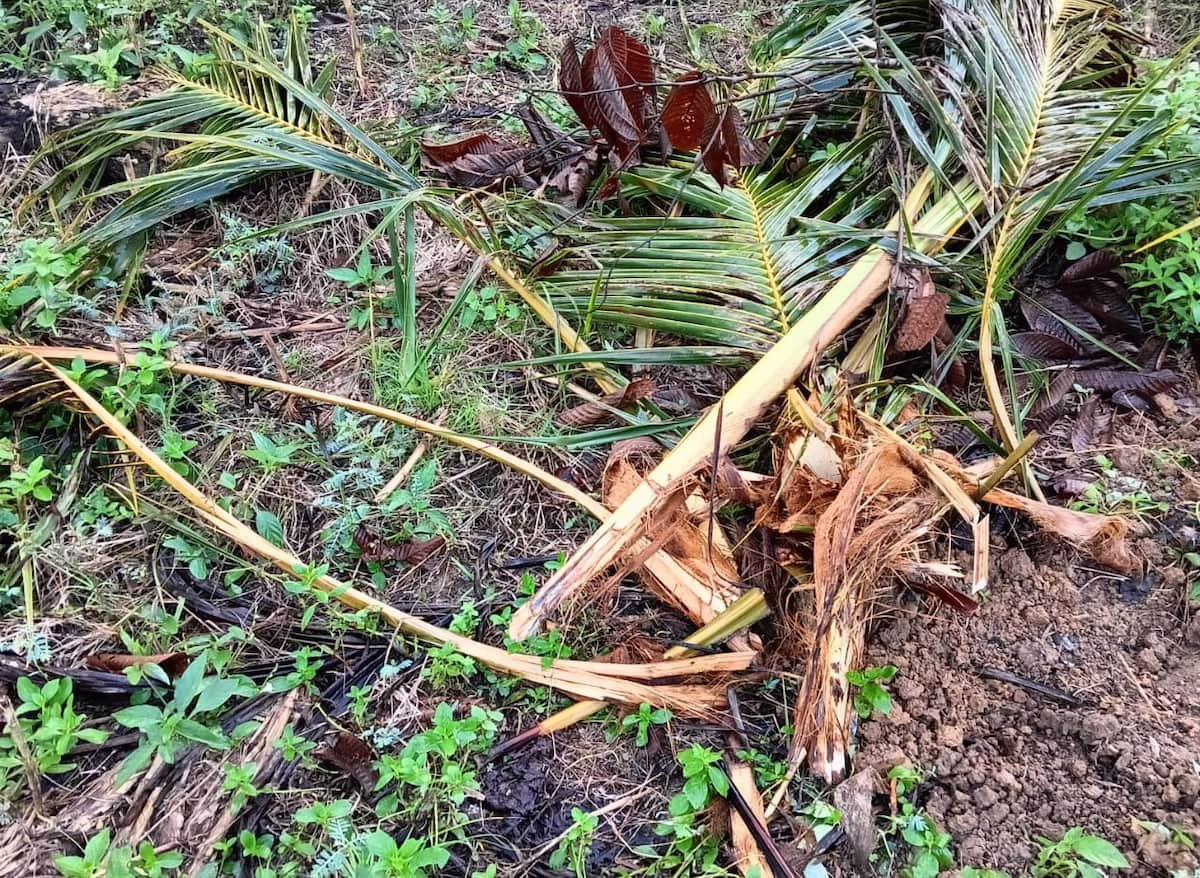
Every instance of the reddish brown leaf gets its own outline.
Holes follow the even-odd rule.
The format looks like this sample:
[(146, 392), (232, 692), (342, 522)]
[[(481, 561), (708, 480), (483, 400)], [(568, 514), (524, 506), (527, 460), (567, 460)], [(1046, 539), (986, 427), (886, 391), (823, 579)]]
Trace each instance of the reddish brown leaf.
[(626, 409), (655, 394), (657, 387), (653, 378), (638, 378), (619, 390), (604, 396), (600, 402), (587, 402), (561, 412), (555, 419), (559, 425), (578, 429), (595, 425), (608, 419), (611, 415), (610, 408)]
[(1022, 354), (1028, 357), (1044, 360), (1068, 360), (1079, 356), (1082, 352), (1074, 343), (1044, 332), (1031, 331), (1011, 334), (1010, 338), (1014, 348)]
[(891, 284), (892, 292), (903, 298), (903, 309), (893, 343), (893, 350), (903, 353), (917, 350), (926, 346), (934, 339), (945, 319), (949, 296), (937, 290), (933, 283), (929, 270), (921, 267), (898, 266), (892, 273)]
[(701, 162), (706, 171), (715, 179), (719, 186), (723, 188), (728, 182), (728, 178), (725, 172), (725, 155), (719, 131), (706, 139), (701, 155)]
[(1139, 341), (1144, 334), (1139, 314), (1128, 301), (1128, 288), (1122, 280), (1113, 276), (1091, 278), (1059, 286), (1072, 300), (1106, 326)]
[(408, 563), (414, 565), (418, 565), (445, 546), (445, 538), (439, 535), (426, 540), (412, 539), (394, 543), (385, 542), (382, 538), (372, 532), (365, 524), (360, 524), (354, 534), (354, 540), (364, 560), (370, 562), (392, 561)]
[(486, 155), (513, 148), (515, 144), (498, 140), (487, 133), (476, 133), (456, 141), (440, 144), (421, 142), (421, 151), (429, 161), (438, 166), (448, 165), (468, 155)]
[(1130, 391), (1118, 390), (1111, 395), (1111, 401), (1120, 408), (1129, 411), (1134, 411), (1142, 413), (1149, 413), (1153, 410), (1151, 403), (1138, 394)]
[(1122, 370), (1112, 370), (1098, 369), (1078, 372), (1076, 380), (1081, 386), (1106, 392), (1123, 391), (1147, 396), (1168, 390), (1179, 383), (1181, 376), (1170, 370), (1161, 370), (1150, 372), (1138, 372)]
[(1058, 420), (1066, 410), (1066, 397), (1076, 382), (1076, 373), (1069, 368), (1056, 372), (1050, 381), (1043, 395), (1032, 407), (1027, 423), (1029, 427), (1038, 430), (1046, 430)]
[(716, 128), (716, 108), (699, 71), (692, 71), (677, 80), (664, 103), (662, 114), (662, 124), (672, 148), (683, 151), (695, 151), (705, 142), (705, 138), (712, 136)]
[(1121, 258), (1111, 251), (1102, 249), (1093, 252), (1076, 261), (1066, 268), (1060, 278), (1060, 282), (1067, 283), (1097, 276), (1113, 270), (1119, 267), (1121, 263)]
[(585, 54), (581, 69), (583, 89), (594, 94), (594, 101), (589, 103), (588, 109), (601, 133), (624, 164), (632, 163), (645, 136), (648, 99), (652, 101), (654, 96), (653, 69), (646, 47), (617, 27), (610, 27), (601, 36), (594, 47)]
[(1112, 419), (1112, 412), (1107, 410), (1102, 413), (1098, 409), (1099, 399), (1093, 394), (1082, 407), (1071, 429), (1071, 448), (1078, 453), (1088, 452), (1095, 444), (1105, 444)]
[(121, 673), (127, 668), (141, 666), (147, 664), (156, 664), (172, 679), (183, 673), (188, 663), (187, 654), (180, 652), (142, 656), (123, 654), (95, 654), (84, 658), (84, 666), (93, 670)]
[(978, 602), (968, 595), (951, 586), (928, 577), (919, 579), (912, 579), (907, 582), (909, 586), (943, 602), (960, 612), (968, 614), (974, 613), (978, 608)]
[(560, 54), (559, 85), (562, 95), (584, 126), (590, 130), (597, 127), (592, 111), (593, 102), (588, 100), (584, 93), (582, 70), (577, 49), (573, 38), (568, 37)]
[(739, 112), (733, 103), (728, 103), (721, 117), (721, 134), (726, 161), (731, 167), (742, 168), (757, 164), (766, 158), (768, 151), (767, 145), (761, 141), (749, 138), (744, 132), (744, 125)]
[[(1046, 293), (1039, 298), (1042, 323), (1049, 320), (1061, 323), (1066, 330), (1077, 335), (1080, 331), (1097, 337), (1103, 329), (1095, 317), (1060, 293)], [(1033, 327), (1045, 331), (1043, 325)], [(1048, 315), (1044, 309), (1048, 309)]]
[(367, 743), (355, 735), (345, 731), (339, 731), (331, 744), (313, 751), (315, 757), (340, 769), (355, 781), (364, 793), (369, 794), (374, 792), (378, 777), (372, 765), (373, 752)]
[(947, 389), (954, 390), (962, 390), (966, 388), (968, 383), (969, 378), (965, 361), (960, 357), (956, 356), (951, 360), (947, 370), (945, 379), (943, 383)]
[(497, 139), (486, 133), (480, 133), (446, 144), (421, 143), (421, 147), (426, 165), (447, 175), (456, 185), (467, 188), (486, 188), (514, 182), (526, 189), (533, 189), (535, 184), (526, 167), (526, 161), (533, 151), (528, 147)]

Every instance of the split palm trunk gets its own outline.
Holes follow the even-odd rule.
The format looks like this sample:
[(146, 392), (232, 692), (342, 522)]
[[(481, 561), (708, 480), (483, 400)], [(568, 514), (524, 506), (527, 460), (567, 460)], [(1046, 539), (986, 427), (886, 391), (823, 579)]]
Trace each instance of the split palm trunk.
[[(689, 478), (715, 456), (714, 464), (733, 449), (776, 398), (798, 381), (806, 369), (887, 289), (895, 261), (891, 254), (876, 247), (856, 262), (839, 280), (714, 406), (710, 407), (674, 449), (642, 481), (629, 496), (511, 620), (508, 634), (519, 641), (539, 632), (550, 614), (567, 598), (603, 572), (636, 541), (644, 538), (647, 525)], [(980, 204), (980, 197), (971, 182), (964, 182), (942, 197), (915, 222), (910, 222), (912, 248), (924, 253), (935, 253)], [(907, 218), (917, 217), (933, 185), (934, 175), (928, 170), (911, 190), (903, 212)], [(898, 229), (902, 218), (897, 215), (889, 228)]]

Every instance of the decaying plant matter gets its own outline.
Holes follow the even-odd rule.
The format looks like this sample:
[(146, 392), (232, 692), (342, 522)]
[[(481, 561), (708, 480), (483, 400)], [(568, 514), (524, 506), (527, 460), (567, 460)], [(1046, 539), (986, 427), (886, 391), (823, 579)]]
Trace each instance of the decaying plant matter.
[[(513, 467), (573, 501), (600, 524), (511, 618), (510, 637), (528, 639), (600, 587), (635, 571), (650, 592), (696, 624), (695, 638), (650, 662), (541, 662), (443, 629), (325, 575), (316, 586), (351, 607), (370, 609), (398, 630), (571, 695), (578, 703), (507, 742), (504, 752), (590, 716), (606, 703), (665, 705), (681, 715), (712, 718), (726, 706), (724, 687), (752, 677), (762, 643), (748, 628), (771, 611), (792, 640), (774, 651), (800, 668), (790, 761), (834, 783), (849, 772), (852, 704), (846, 673), (859, 667), (873, 604), (893, 588), (910, 587), (969, 613), (987, 580), (989, 505), (1011, 508), (1119, 572), (1135, 568), (1122, 519), (1058, 508), (1017, 491), (1040, 492), (1024, 458), (1073, 386), (1148, 397), (1174, 386), (1175, 374), (1117, 351), (1145, 334), (1110, 255), (1100, 251), (1066, 265), (1053, 248), (1066, 219), (1092, 207), (1186, 189), (1179, 172), (1200, 170), (1200, 157), (1167, 158), (1159, 148), (1173, 121), (1149, 109), (1134, 65), (1138, 40), (1107, 0), (878, 0), (804, 6), (758, 45), (745, 74), (719, 76), (693, 70), (664, 80), (644, 46), (620, 28), (606, 28), (582, 55), (569, 38), (558, 61), (560, 90), (582, 126), (569, 133), (526, 111), (527, 144), (481, 131), (422, 147), (424, 165), (454, 188), (432, 189), (324, 99), (329, 73), (314, 73), (295, 25), (280, 53), (262, 33), (250, 43), (214, 31), (215, 62), (209, 71), (51, 143), (42, 158), (63, 163), (30, 200), (52, 199), (90, 255), (84, 273), (136, 264), (134, 252), (158, 223), (273, 174), (312, 171), (357, 185), (371, 200), (287, 223), (288, 230), (355, 213), (371, 216), (393, 256), (408, 368), (418, 373), (413, 223), (418, 208), (465, 244), (555, 332), (565, 353), (520, 364), (585, 369), (601, 392), (556, 418), (563, 429), (584, 429), (614, 418), (643, 419), (665, 429), (613, 445), (596, 497), (496, 446), (381, 406), (179, 360), (166, 367), (183, 374), (298, 396), (389, 420)], [(97, 348), (8, 345), (0, 369), (2, 401), (65, 401), (85, 413), (189, 503), (197, 518), (250, 553), (292, 572), (301, 562), (202, 494), (56, 364), (74, 359), (121, 368), (121, 353)], [(622, 375), (620, 366), (720, 363), (750, 365), (680, 436), (659, 418), (656, 379)], [(971, 390), (988, 404), (987, 426), (970, 425), (997, 456), (968, 466), (918, 435), (923, 414)], [(731, 758), (738, 862), (745, 873), (780, 873), (751, 774)], [(111, 159), (146, 139), (166, 148), (164, 170), (106, 186), (91, 186)], [(355, 536), (364, 559), (421, 562), (443, 546), (436, 540), (389, 544), (365, 528)], [(772, 607), (741, 552), (751, 534), (763, 538), (771, 574), (788, 584)], [(968, 571), (944, 560), (940, 523), (953, 511), (974, 539)], [(921, 357), (934, 391), (923, 401), (901, 380), (887, 397), (879, 388)], [(637, 331), (638, 348), (609, 350), (587, 331), (616, 326)], [(534, 258), (505, 251), (505, 231), (538, 228)]]

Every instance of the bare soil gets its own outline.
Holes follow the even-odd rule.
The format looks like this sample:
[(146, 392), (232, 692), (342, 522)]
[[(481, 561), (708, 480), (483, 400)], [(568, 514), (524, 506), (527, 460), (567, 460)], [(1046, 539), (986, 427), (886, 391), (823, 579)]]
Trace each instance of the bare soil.
[[(1150, 820), (1196, 835), (1200, 817), (1200, 616), (1187, 616), (1183, 599), (1186, 576), (1172, 556), (1195, 548), (1195, 517), (1176, 514), (1197, 496), (1193, 464), (1199, 451), (1195, 420), (1181, 415), (1174, 424), (1128, 413), (1118, 416), (1110, 456), (1125, 474), (1143, 479), (1151, 495), (1173, 498), (1172, 511), (1162, 522), (1151, 522), (1136, 546), (1146, 560), (1146, 574), (1128, 579), (1088, 566), (1060, 547), (1013, 532), (994, 545), (989, 595), (975, 615), (963, 616), (942, 609), (930, 618), (926, 607), (901, 609), (881, 627), (869, 650), (869, 664), (894, 663), (900, 669), (895, 684), (896, 707), (887, 718), (864, 724), (859, 765), (886, 769), (905, 760), (934, 769), (927, 791), (927, 809), (955, 836), (959, 863), (1022, 870), (1033, 860), (1039, 835), (1056, 839), (1069, 827), (1082, 826), (1113, 841), (1126, 853), (1139, 876), (1198, 866), (1197, 854), (1137, 825)], [(1080, 706), (1068, 707), (1019, 686), (980, 676), (986, 669), (997, 669), (1064, 690), (1078, 698)], [(1044, 465), (1075, 465), (1087, 460), (1065, 455), (1043, 457)]]

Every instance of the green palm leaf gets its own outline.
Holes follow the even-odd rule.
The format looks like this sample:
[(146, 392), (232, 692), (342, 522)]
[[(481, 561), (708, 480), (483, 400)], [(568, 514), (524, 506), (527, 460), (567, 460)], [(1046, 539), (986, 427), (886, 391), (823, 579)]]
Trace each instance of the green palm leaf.
[[(334, 69), (331, 64), (317, 74), (308, 59), (304, 28), (293, 16), (281, 52), (272, 52), (269, 31), (260, 24), (248, 43), (209, 26), (214, 62), (205, 74), (192, 80), (172, 71), (160, 72), (170, 85), (167, 90), (46, 142), (37, 160), (66, 155), (67, 162), (25, 200), (26, 207), (44, 196), (54, 199), (59, 210), (78, 208), (80, 218), (91, 214), (82, 208), (112, 196), (123, 198), (116, 207), (103, 214), (79, 234), (78, 241), (101, 251), (174, 215), (233, 192), (269, 174), (293, 171), (319, 171), (358, 182), (389, 194), (407, 194), (418, 188), (417, 181), (390, 155), (324, 100)], [(97, 187), (108, 162), (146, 140), (165, 145), (168, 169), (131, 181)]]
[[(871, 243), (868, 237), (855, 229), (878, 214), (886, 199), (866, 193), (861, 183), (846, 184), (847, 173), (861, 165), (874, 139), (862, 138), (796, 177), (751, 170), (722, 190), (709, 175), (684, 168), (643, 168), (624, 177), (628, 188), (672, 198), (699, 216), (614, 218), (580, 232), (574, 239), (580, 267), (561, 271), (540, 282), (538, 289), (558, 310), (585, 325), (592, 321), (644, 327), (702, 342), (762, 352), (781, 338), (835, 277)], [(806, 226), (840, 229), (841, 235), (818, 234)]]

